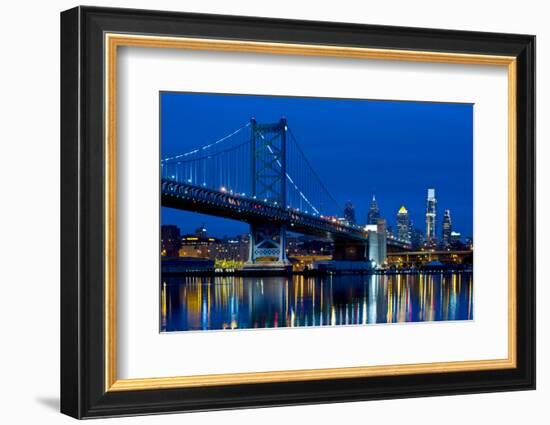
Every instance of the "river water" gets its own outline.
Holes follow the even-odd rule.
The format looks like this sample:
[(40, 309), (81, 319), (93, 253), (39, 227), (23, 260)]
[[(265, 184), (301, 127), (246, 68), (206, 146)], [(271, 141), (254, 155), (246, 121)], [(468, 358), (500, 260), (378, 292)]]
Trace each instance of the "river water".
[(461, 320), (471, 320), (473, 316), (473, 285), (471, 272), (379, 275), (336, 275), (321, 277), (307, 277), (299, 275), (288, 277), (200, 277), (194, 276), (164, 277), (161, 282), (161, 332), (179, 331), (317, 326), (362, 325), (385, 323)]

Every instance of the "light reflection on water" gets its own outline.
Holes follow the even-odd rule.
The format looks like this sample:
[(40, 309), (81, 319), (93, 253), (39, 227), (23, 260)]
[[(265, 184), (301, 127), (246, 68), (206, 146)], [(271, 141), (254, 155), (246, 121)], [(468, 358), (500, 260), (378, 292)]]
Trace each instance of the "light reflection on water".
[(430, 274), (366, 275), (313, 277), (296, 276), (288, 277), (206, 277), (188, 276), (163, 278), (161, 288), (161, 332), (177, 331), (289, 327), (314, 326), (357, 325), (387, 323), (456, 320), (471, 320), (473, 316), (473, 290), (472, 275), (469, 271), (456, 273)]

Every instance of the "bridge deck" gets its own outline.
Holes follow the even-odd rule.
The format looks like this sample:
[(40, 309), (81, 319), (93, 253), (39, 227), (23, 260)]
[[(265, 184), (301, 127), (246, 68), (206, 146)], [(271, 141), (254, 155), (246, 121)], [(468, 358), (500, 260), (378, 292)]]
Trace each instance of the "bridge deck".
[(198, 212), (251, 223), (269, 221), (287, 225), (289, 231), (333, 239), (350, 239), (368, 242), (368, 234), (359, 226), (345, 224), (332, 219), (308, 214), (289, 208), (284, 208), (272, 202), (255, 199), (225, 192), (216, 191), (198, 186), (163, 179), (161, 185), (162, 205), (167, 207)]
[[(285, 208), (273, 202), (256, 199), (227, 192), (218, 191), (186, 183), (163, 179), (161, 185), (162, 206), (191, 211), (252, 223), (258, 223), (268, 221), (286, 225), (288, 231), (335, 240), (351, 240), (368, 242), (368, 234), (362, 226), (343, 223), (332, 218), (309, 214), (290, 208)], [(410, 249), (410, 245), (394, 239), (388, 239), (389, 245), (404, 249)]]

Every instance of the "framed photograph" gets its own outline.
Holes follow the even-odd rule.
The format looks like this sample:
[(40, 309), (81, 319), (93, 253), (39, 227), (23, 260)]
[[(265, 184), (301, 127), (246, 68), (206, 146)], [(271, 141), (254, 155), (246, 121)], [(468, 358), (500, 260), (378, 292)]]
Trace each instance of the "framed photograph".
[(62, 196), (61, 357), (61, 412), (79, 418), (532, 389), (535, 385), (535, 233), (534, 36), (86, 7), (78, 7), (61, 13), (61, 192)]

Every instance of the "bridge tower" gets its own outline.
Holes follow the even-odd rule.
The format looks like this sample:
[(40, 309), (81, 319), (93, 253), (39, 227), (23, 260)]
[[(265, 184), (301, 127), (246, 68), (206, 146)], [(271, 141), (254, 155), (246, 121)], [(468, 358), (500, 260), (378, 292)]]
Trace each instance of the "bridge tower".
[[(251, 173), (252, 195), (258, 199), (271, 202), (284, 208), (287, 202), (286, 195), (287, 169), (286, 146), (288, 129), (286, 120), (283, 116), (278, 123), (258, 124), (254, 118), (251, 119)], [(291, 266), (286, 254), (286, 225), (264, 222), (250, 223), (249, 259), (245, 267), (247, 271), (259, 270), (284, 271), (289, 270)]]

